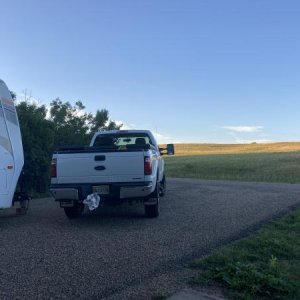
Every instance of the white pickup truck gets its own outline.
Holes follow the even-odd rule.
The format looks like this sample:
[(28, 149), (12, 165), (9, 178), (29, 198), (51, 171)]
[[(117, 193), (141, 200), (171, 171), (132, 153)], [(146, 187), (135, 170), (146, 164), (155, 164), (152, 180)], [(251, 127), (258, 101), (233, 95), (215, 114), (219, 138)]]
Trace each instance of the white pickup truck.
[(86, 147), (65, 147), (60, 149), (53, 154), (51, 166), (51, 181), (50, 190), (55, 200), (60, 202), (60, 207), (64, 208), (67, 217), (73, 218), (80, 216), (84, 209), (83, 201), (89, 195), (96, 193), (100, 196), (100, 203), (111, 205), (120, 204), (126, 201), (130, 203), (135, 200), (140, 201), (144, 204), (146, 217), (157, 217), (159, 214), (159, 198), (164, 195), (166, 188), (166, 180), (164, 172), (164, 161), (161, 157), (165, 150), (169, 154), (174, 154), (174, 144), (168, 144), (166, 149), (159, 148), (153, 135), (150, 131), (144, 130), (113, 130), (96, 132), (91, 141), (90, 146)]

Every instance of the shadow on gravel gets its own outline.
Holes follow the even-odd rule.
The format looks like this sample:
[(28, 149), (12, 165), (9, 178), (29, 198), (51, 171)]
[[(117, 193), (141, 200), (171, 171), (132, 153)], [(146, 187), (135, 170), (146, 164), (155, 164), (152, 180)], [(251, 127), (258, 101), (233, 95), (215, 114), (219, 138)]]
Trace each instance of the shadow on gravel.
[(69, 220), (72, 225), (76, 225), (80, 227), (93, 226), (98, 225), (102, 228), (110, 227), (119, 228), (124, 228), (133, 226), (140, 228), (144, 223), (147, 227), (149, 223), (159, 219), (150, 219), (145, 216), (143, 206), (125, 206), (100, 207), (94, 211), (90, 211), (86, 208), (83, 214), (80, 218)]
[(127, 220), (129, 221), (134, 220), (143, 220), (148, 219), (144, 216), (145, 215), (128, 212), (129, 213), (100, 213), (94, 214), (96, 213), (90, 214), (92, 213), (86, 213), (76, 220), (77, 221), (81, 223), (84, 222), (92, 222), (99, 223), (111, 221), (117, 222), (119, 221), (123, 221), (123, 222)]
[(13, 208), (9, 208), (1, 210), (0, 211), (0, 221), (1, 219), (12, 218), (20, 218), (26, 216), (27, 212), (23, 213), (20, 213), (16, 211), (16, 207), (11, 207)]
[(126, 204), (122, 204), (124, 205), (114, 206), (100, 206), (100, 207), (93, 211), (89, 211), (86, 207), (84, 213), (81, 217), (82, 218), (89, 218), (93, 219), (102, 218), (108, 219), (112, 218), (125, 219), (129, 218), (140, 219), (144, 219), (146, 218), (144, 212), (144, 207), (141, 205), (136, 204), (131, 206)]
[(23, 214), (18, 214), (14, 212), (15, 213), (11, 213), (1, 214), (0, 212), (0, 220), (3, 219), (14, 218), (18, 218), (26, 216)]

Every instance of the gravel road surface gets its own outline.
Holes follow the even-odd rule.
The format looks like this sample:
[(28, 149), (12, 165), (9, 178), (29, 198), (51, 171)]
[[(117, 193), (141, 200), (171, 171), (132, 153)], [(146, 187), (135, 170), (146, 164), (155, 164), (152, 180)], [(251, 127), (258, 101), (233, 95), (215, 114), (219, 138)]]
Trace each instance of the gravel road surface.
[(192, 258), (208, 254), (212, 250), (232, 240), (236, 239), (261, 226), (264, 222), (281, 214), (300, 204), (300, 185), (284, 184), (249, 183), (185, 179), (168, 179), (168, 193), (161, 201), (161, 211), (159, 219), (148, 219), (144, 217), (143, 205), (139, 205), (102, 208), (96, 212), (91, 213), (87, 211), (80, 219), (70, 221), (65, 216), (63, 211), (52, 198), (32, 200), (28, 214), (18, 217), (12, 209), (0, 211), (0, 299), (151, 299), (151, 295), (165, 290), (175, 292), (182, 288), (192, 272), (186, 266)]

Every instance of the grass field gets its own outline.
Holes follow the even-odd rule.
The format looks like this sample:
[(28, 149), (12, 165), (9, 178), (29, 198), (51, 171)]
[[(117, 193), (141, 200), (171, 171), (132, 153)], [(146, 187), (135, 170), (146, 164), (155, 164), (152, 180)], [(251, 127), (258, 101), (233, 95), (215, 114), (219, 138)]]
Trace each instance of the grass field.
[[(227, 296), (232, 299), (300, 299), (300, 208), (290, 215), (278, 221), (272, 223), (250, 236), (223, 248), (206, 258), (197, 260), (192, 264), (194, 268), (199, 268), (199, 274), (191, 283), (203, 285), (220, 283)], [(278, 143), (274, 144), (226, 145), (204, 144), (175, 145), (176, 156), (165, 157), (166, 169), (166, 175), (170, 177), (178, 177), (231, 180), (262, 182), (275, 182), (300, 183), (300, 143)]]
[[(217, 154), (230, 154), (253, 153), (267, 153), (290, 152), (295, 152), (300, 151), (300, 142), (283, 142), (279, 143), (257, 144), (175, 144), (175, 151), (176, 155), (194, 155)], [(163, 148), (167, 145), (162, 145)]]
[(175, 145), (176, 155), (171, 157), (165, 156), (166, 170), (167, 177), (213, 179), (232, 180), (249, 181), (300, 183), (300, 143), (279, 143), (277, 144), (262, 144), (240, 145), (204, 145), (200, 144), (190, 145)]
[(231, 299), (300, 299), (300, 208), (298, 210), (278, 221), (271, 223), (251, 236), (243, 239), (225, 247), (206, 258), (197, 260), (193, 262), (192, 267), (200, 269), (199, 274), (190, 283), (204, 285), (217, 282), (225, 289), (225, 294)]
[(249, 181), (272, 182), (300, 183), (300, 152), (298, 153), (263, 153), (241, 154), (206, 155), (184, 156), (165, 157), (166, 171), (166, 177), (213, 179), (232, 180)]

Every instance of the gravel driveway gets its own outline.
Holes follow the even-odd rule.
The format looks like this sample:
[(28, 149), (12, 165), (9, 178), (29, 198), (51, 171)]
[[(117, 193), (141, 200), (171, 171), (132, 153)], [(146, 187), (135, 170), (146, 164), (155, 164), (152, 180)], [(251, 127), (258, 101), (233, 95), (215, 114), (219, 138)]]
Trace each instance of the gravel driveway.
[(71, 221), (66, 218), (62, 209), (50, 198), (32, 200), (30, 208), (26, 216), (16, 216), (13, 210), (0, 211), (0, 299), (150, 299), (157, 289), (174, 292), (183, 287), (192, 272), (185, 266), (192, 258), (207, 254), (213, 249), (244, 235), (251, 230), (258, 228), (263, 222), (300, 204), (300, 185), (282, 184), (250, 183), (184, 179), (168, 179), (168, 193), (161, 201), (161, 211), (159, 219), (145, 219), (142, 205), (103, 208), (95, 213), (86, 212), (81, 219)]

